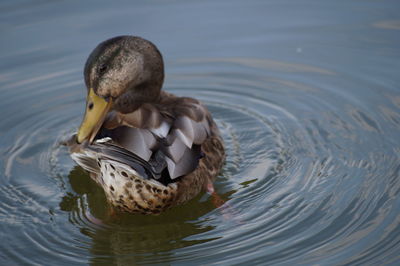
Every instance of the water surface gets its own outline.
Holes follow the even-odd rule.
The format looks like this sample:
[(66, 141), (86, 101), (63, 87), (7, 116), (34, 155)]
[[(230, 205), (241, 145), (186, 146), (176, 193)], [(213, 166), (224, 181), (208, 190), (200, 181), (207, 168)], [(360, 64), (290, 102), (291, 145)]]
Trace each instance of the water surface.
[[(398, 264), (400, 260), (400, 26), (399, 3), (395, 1), (179, 1), (115, 2), (101, 1), (2, 1), (0, 8), (1, 51), (0, 56), (0, 191), (0, 264), (30, 264), (43, 265), (116, 264), (121, 265), (144, 264), (222, 264), (229, 265), (246, 263), (284, 265), (303, 264)], [(227, 161), (216, 183), (216, 190), (227, 203), (223, 208), (216, 208), (207, 194), (202, 194), (188, 203), (170, 210), (159, 216), (123, 215), (111, 218), (102, 190), (71, 160), (65, 147), (59, 146), (59, 141), (76, 131), (83, 115), (85, 94), (82, 72), (88, 54), (101, 41), (120, 34), (138, 35), (153, 41), (163, 53), (166, 66), (165, 89), (176, 94), (195, 97), (202, 100), (213, 114), (221, 130), (227, 148)]]

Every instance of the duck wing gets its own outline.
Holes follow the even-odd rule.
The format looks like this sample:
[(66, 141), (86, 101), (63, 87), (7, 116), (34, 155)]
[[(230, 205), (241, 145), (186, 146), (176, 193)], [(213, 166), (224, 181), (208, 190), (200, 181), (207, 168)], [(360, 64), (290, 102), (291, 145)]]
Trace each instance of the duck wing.
[(130, 151), (113, 143), (111, 140), (107, 141), (101, 139), (87, 146), (79, 152), (73, 152), (72, 155), (73, 159), (87, 171), (98, 174), (100, 173), (100, 167), (98, 163), (103, 160), (106, 160), (118, 162), (130, 167), (138, 173), (143, 178), (147, 179), (151, 178), (155, 179), (159, 179), (161, 175), (161, 172), (164, 167), (160, 164), (160, 160), (156, 161), (156, 160), (147, 161), (141, 158), (141, 157)]
[(113, 112), (107, 118), (97, 138), (109, 137), (115, 145), (124, 149), (149, 164), (156, 179), (160, 178), (163, 175), (168, 174), (169, 178), (174, 179), (192, 172), (198, 165), (199, 160), (203, 155), (201, 150), (201, 146), (211, 133), (212, 121), (208, 112), (204, 106), (196, 100), (189, 98), (181, 98), (169, 96), (169, 102), (162, 104), (158, 107), (150, 104), (145, 104), (135, 112), (124, 114)]

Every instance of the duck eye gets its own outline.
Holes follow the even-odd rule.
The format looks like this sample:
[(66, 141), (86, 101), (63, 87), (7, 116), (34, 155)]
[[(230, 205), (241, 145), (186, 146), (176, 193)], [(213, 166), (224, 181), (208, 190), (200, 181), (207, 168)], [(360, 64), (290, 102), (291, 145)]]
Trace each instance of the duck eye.
[(99, 74), (103, 74), (107, 69), (107, 65), (103, 64), (101, 64), (98, 69)]

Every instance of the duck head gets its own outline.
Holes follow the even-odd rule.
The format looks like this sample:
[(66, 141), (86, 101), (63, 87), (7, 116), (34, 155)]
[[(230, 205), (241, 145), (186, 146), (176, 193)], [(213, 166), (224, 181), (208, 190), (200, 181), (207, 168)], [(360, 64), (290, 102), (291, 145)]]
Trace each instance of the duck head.
[(84, 118), (77, 135), (77, 142), (81, 143), (86, 140), (92, 142), (102, 125), (107, 114), (111, 111), (126, 113), (132, 112), (139, 108), (143, 103), (156, 102), (158, 101), (164, 78), (164, 68), (162, 56), (154, 44), (146, 40), (139, 37), (129, 36), (120, 36), (105, 41), (99, 44), (92, 52), (87, 60), (84, 70), (84, 74), (87, 91), (86, 109)]

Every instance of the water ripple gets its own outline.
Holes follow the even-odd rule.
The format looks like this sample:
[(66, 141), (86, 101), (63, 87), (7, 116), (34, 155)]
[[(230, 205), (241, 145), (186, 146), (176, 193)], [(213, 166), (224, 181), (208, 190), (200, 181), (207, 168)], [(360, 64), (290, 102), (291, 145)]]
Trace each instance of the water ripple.
[[(6, 85), (17, 89), (29, 85), (33, 87), (45, 86), (49, 89), (14, 96), (14, 102), (6, 103), (8, 112), (1, 126), (8, 129), (2, 135), (1, 153), (2, 165), (0, 219), (6, 231), (18, 228), (17, 240), (3, 251), (5, 256), (21, 263), (35, 263), (48, 264), (60, 260), (76, 263), (90, 262), (95, 263), (203, 263), (239, 264), (244, 262), (280, 264), (325, 262), (329, 264), (359, 264), (379, 262), (386, 256), (394, 257), (399, 240), (400, 221), (398, 213), (400, 185), (398, 178), (400, 173), (398, 135), (400, 117), (397, 102), (394, 98), (386, 99), (390, 104), (378, 106), (374, 112), (347, 93), (335, 94), (333, 89), (322, 82), (302, 82), (290, 80), (286, 73), (311, 72), (324, 78), (339, 75), (333, 71), (305, 65), (249, 58), (195, 59), (177, 61), (166, 85), (168, 90), (177, 94), (195, 97), (203, 101), (213, 114), (221, 130), (226, 146), (227, 158), (223, 171), (216, 183), (217, 192), (227, 201), (223, 208), (216, 209), (208, 195), (200, 195), (189, 203), (175, 208), (159, 216), (114, 215), (107, 204), (103, 193), (81, 168), (77, 167), (71, 160), (66, 149), (58, 144), (64, 138), (73, 133), (79, 123), (83, 110), (83, 90), (77, 90), (76, 70), (59, 71), (37, 78), (30, 78)], [(33, 108), (17, 112), (12, 107), (15, 101), (23, 101)], [(45, 260), (31, 259), (35, 251), (50, 254)], [(33, 248), (21, 254), (21, 248), (28, 244)], [(279, 73), (273, 78), (265, 74), (266, 70)], [(212, 65), (201, 73), (203, 63)], [(38, 103), (35, 98), (44, 99)]]

